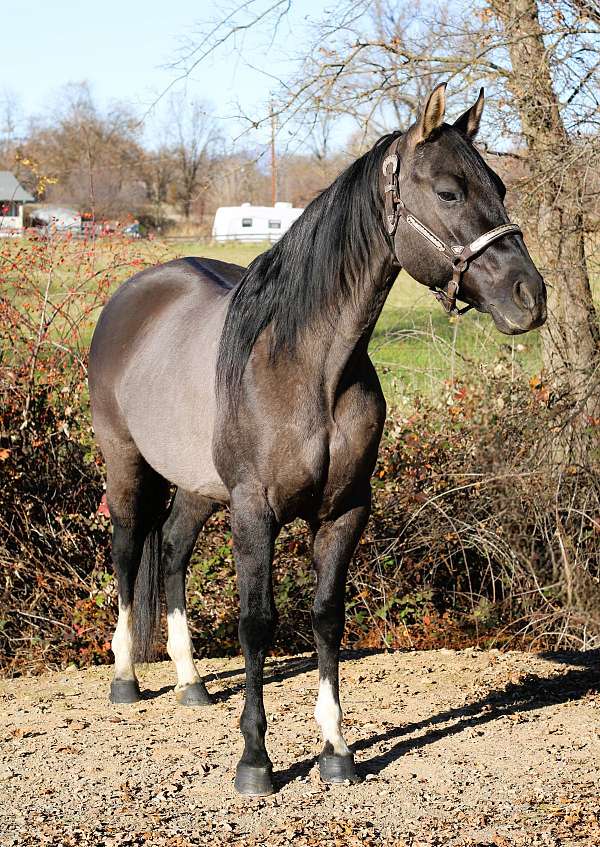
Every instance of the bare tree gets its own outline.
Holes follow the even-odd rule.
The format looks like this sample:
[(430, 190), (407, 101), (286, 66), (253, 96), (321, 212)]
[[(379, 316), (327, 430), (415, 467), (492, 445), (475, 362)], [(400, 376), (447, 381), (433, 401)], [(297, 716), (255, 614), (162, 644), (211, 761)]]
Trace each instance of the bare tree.
[[(521, 202), (516, 216), (537, 234), (536, 253), (550, 287), (550, 318), (542, 336), (544, 366), (552, 384), (556, 407), (566, 412), (567, 424), (557, 436), (564, 456), (573, 458), (590, 447), (586, 434), (600, 421), (600, 333), (590, 285), (590, 264), (594, 244), (585, 236), (598, 212), (597, 172), (600, 159), (599, 110), (600, 86), (600, 12), (596, 0), (479, 0), (466, 16), (463, 5), (442, 0), (345, 0), (323, 16), (294, 76), (284, 82), (278, 97), (279, 124), (282, 129), (315, 124), (317, 114), (344, 115), (354, 119), (365, 144), (386, 129), (404, 129), (414, 117), (425, 92), (441, 80), (449, 81), (458, 111), (483, 83), (488, 97), (483, 136), (489, 148), (511, 153), (524, 161), (524, 172), (517, 189)], [(230, 29), (236, 23), (229, 15)]]
[(49, 199), (74, 205), (96, 217), (110, 217), (128, 212), (144, 198), (139, 172), (141, 150), (139, 143), (139, 122), (132, 112), (120, 104), (114, 104), (104, 112), (99, 109), (87, 83), (68, 85), (62, 90), (58, 108), (48, 119), (33, 122), (23, 148), (24, 155), (38, 163), (41, 171), (56, 177), (56, 184), (49, 189)]
[[(501, 24), (510, 59), (510, 73), (506, 84), (514, 99), (528, 153), (528, 163), (531, 176), (530, 205), (537, 214), (539, 228), (538, 249), (549, 283), (549, 320), (542, 332), (545, 367), (552, 376), (555, 391), (570, 404), (578, 426), (569, 430), (571, 438), (600, 419), (600, 331), (590, 285), (589, 254), (591, 248), (586, 239), (586, 217), (592, 210), (585, 197), (591, 169), (598, 166), (600, 143), (594, 124), (598, 115), (598, 69), (600, 62), (600, 20), (582, 20), (578, 3), (573, 11), (568, 3), (558, 4), (551, 11), (535, 0), (492, 1), (489, 8)], [(576, 110), (568, 108), (576, 98), (578, 102)]]
[(15, 162), (16, 150), (19, 138), (18, 134), (19, 126), (22, 120), (21, 108), (18, 100), (15, 94), (9, 90), (4, 90), (0, 96), (0, 167), (11, 170), (15, 167)]
[(190, 100), (182, 93), (171, 93), (168, 103), (168, 114), (173, 142), (172, 149), (177, 169), (177, 199), (186, 220), (190, 218), (193, 204), (197, 204), (199, 217), (203, 218), (205, 205), (205, 195), (211, 184), (210, 158), (219, 139), (217, 129), (209, 107), (206, 103)]
[(144, 153), (141, 161), (140, 174), (145, 186), (147, 200), (150, 204), (152, 221), (160, 230), (166, 224), (165, 207), (169, 200), (169, 194), (176, 177), (177, 165), (173, 151), (166, 142), (162, 141), (154, 148)]

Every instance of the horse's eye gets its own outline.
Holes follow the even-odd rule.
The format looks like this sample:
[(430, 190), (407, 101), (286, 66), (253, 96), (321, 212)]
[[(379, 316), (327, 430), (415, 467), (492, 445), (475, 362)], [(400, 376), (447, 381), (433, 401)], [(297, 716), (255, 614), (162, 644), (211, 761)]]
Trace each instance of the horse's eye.
[(436, 193), (439, 199), (445, 202), (455, 202), (461, 199), (459, 194), (454, 192), (446, 191), (441, 191)]

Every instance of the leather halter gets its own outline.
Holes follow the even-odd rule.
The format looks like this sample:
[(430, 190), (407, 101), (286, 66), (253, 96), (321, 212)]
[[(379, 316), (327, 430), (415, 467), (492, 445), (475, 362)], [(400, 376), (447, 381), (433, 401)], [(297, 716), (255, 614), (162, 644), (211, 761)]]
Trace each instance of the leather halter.
[(456, 305), (462, 275), (467, 268), (471, 259), (482, 252), (490, 245), (499, 239), (510, 234), (522, 234), (520, 227), (515, 224), (503, 224), (485, 233), (467, 245), (449, 245), (437, 236), (421, 221), (409, 211), (400, 197), (399, 184), (399, 158), (396, 152), (400, 139), (396, 139), (382, 166), (384, 177), (389, 178), (384, 187), (386, 221), (388, 234), (395, 235), (400, 219), (404, 221), (432, 244), (437, 250), (448, 258), (452, 265), (452, 277), (445, 288), (436, 288), (431, 291), (441, 303), (448, 314), (459, 315), (474, 307), (469, 305), (459, 310)]

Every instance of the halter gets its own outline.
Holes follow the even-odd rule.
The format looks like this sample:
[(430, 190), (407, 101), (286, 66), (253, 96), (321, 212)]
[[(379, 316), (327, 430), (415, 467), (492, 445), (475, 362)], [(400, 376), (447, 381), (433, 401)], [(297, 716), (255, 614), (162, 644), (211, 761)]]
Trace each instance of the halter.
[[(473, 307), (469, 305), (457, 310), (456, 303), (462, 275), (467, 268), (471, 259), (482, 252), (490, 245), (506, 235), (523, 233), (517, 224), (504, 224), (490, 230), (467, 245), (449, 245), (439, 238), (421, 221), (409, 211), (400, 197), (399, 184), (399, 158), (396, 152), (392, 152), (385, 158), (382, 168), (384, 176), (389, 178), (384, 187), (387, 233), (394, 236), (401, 218), (450, 260), (453, 270), (451, 279), (444, 288), (436, 288), (431, 291), (450, 315), (461, 315)], [(392, 149), (397, 151), (398, 139)]]

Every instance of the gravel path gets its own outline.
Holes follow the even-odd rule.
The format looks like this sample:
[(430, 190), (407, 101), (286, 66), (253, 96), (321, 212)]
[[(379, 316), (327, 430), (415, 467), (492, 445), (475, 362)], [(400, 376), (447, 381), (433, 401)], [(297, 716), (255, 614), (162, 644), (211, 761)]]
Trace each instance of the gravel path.
[(208, 708), (190, 709), (176, 705), (172, 689), (173, 669), (166, 662), (141, 668), (140, 677), (147, 699), (132, 706), (110, 706), (107, 700), (110, 668), (65, 671), (0, 683), (0, 845), (26, 845), (162, 845), (169, 847), (222, 844), (323, 846), (482, 847), (600, 845), (600, 653), (568, 654), (543, 657), (519, 652), (445, 651), (346, 654), (342, 672), (342, 693), (347, 736), (365, 780), (358, 786), (323, 786), (313, 763), (320, 746), (313, 716), (317, 679), (313, 656), (269, 660), (265, 696), (269, 727), (268, 742), (279, 791), (269, 799), (252, 800), (236, 797), (231, 778), (242, 747), (238, 724), (242, 701), (241, 660), (205, 660), (198, 664), (218, 702)]

